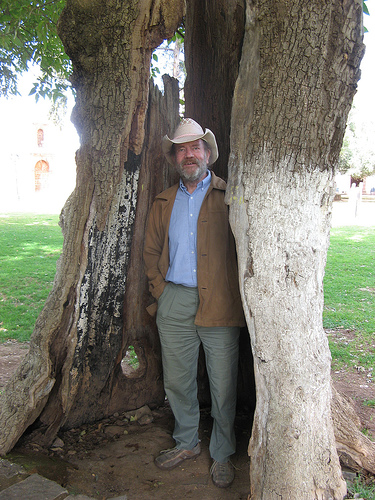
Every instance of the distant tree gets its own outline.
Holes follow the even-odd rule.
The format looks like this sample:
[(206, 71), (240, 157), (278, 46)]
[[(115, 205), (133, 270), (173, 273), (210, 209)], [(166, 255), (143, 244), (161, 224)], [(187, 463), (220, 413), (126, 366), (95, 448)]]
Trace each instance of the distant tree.
[[(180, 85), (183, 86), (186, 78), (186, 70), (184, 60), (184, 46), (185, 28), (183, 24), (181, 25), (174, 35), (174, 36), (169, 39), (164, 41), (160, 46), (156, 48), (153, 52), (151, 64), (151, 76), (157, 78), (164, 69), (171, 76), (179, 80)], [(159, 60), (159, 56), (162, 57), (163, 63)]]
[(375, 132), (375, 122), (362, 120), (357, 113), (354, 107), (349, 116), (349, 122), (346, 130), (340, 155), (338, 168), (341, 174), (350, 174), (355, 179), (359, 180), (375, 174), (375, 146), (374, 142)]

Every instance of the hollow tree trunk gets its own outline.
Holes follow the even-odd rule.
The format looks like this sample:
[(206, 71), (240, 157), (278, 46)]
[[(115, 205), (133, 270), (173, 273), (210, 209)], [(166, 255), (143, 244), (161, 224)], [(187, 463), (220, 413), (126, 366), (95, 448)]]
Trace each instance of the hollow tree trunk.
[(342, 499), (346, 490), (337, 455), (331, 415), (330, 356), (327, 339), (322, 328), (323, 280), (329, 236), (334, 170), (340, 149), (347, 116), (359, 76), (359, 65), (362, 54), (362, 10), (360, 1), (305, 2), (298, 0), (287, 2), (259, 0), (247, 3), (247, 21), (239, 77), (236, 84), (232, 113), (231, 150), (227, 199), (231, 206), (231, 221), (238, 247), (240, 284), (254, 357), (257, 405), (249, 448), (252, 499)]
[[(214, 132), (218, 144), (219, 158), (212, 167), (216, 174), (227, 181), (230, 138), (230, 120), (233, 95), (239, 67), (245, 23), (245, 0), (217, 0), (213, 2), (202, 2), (198, 0), (189, 0), (186, 7), (185, 61), (187, 74), (184, 90), (185, 96), (185, 115), (194, 119)], [(240, 335), (240, 352), (237, 407), (238, 412), (248, 412), (250, 427), (255, 405), (255, 389), (252, 356), (247, 328), (242, 328)], [(210, 404), (210, 395), (208, 377), (205, 368), (204, 356), (202, 352), (199, 361), (199, 376), (198, 383), (200, 404)]]
[[(4, 454), (11, 449), (27, 427), (39, 417), (38, 425), (44, 427), (43, 440), (49, 444), (60, 427), (70, 427), (101, 418), (117, 409), (131, 409), (146, 403), (164, 401), (157, 334), (145, 311), (148, 298), (145, 279), (138, 281), (141, 267), (142, 232), (148, 207), (155, 194), (169, 184), (169, 171), (163, 169), (161, 156), (150, 157), (141, 153), (144, 137), (144, 125), (148, 104), (150, 59), (152, 50), (166, 37), (173, 34), (183, 15), (184, 6), (182, 0), (121, 2), (100, 0), (90, 1), (68, 0), (60, 21), (59, 32), (73, 64), (73, 84), (77, 93), (73, 119), (80, 136), (81, 146), (77, 154), (77, 181), (76, 188), (64, 207), (61, 218), (64, 240), (63, 252), (58, 267), (53, 289), (37, 321), (28, 354), (14, 377), (1, 396), (0, 435), (0, 453)], [(169, 106), (171, 99), (178, 103), (178, 94), (173, 99), (168, 91), (164, 101), (155, 93), (155, 103), (149, 110), (148, 132), (153, 131), (147, 139), (152, 153), (152, 140), (160, 148), (160, 136), (174, 129), (178, 119), (177, 108)], [(138, 378), (126, 379), (121, 370), (121, 360), (128, 345), (134, 341), (135, 332), (142, 332), (134, 345), (138, 351), (141, 366)], [(161, 120), (158, 109), (168, 107), (171, 113)], [(149, 174), (154, 167), (158, 177)]]
[[(231, 141), (228, 199), (238, 250), (242, 295), (254, 353), (257, 384), (257, 409), (250, 449), (252, 498), (342, 498), (344, 490), (335, 449), (330, 411), (329, 352), (321, 324), (323, 276), (330, 220), (330, 188), (347, 115), (356, 84), (361, 50), (361, 17), (359, 0), (320, 2), (248, 1), (246, 5), (246, 35), (242, 46), (244, 14), (241, 2), (201, 2), (189, 0), (191, 27), (200, 26), (199, 5), (203, 10), (208, 43), (192, 53), (195, 37), (190, 37), (190, 71), (197, 74), (187, 85), (187, 111), (217, 134), (221, 156), (218, 173), (226, 178), (229, 132)], [(147, 148), (141, 154), (147, 105), (149, 60), (152, 47), (175, 30), (184, 10), (181, 1), (132, 2), (69, 0), (59, 28), (73, 63), (77, 102), (74, 118), (83, 143), (77, 155), (77, 186), (62, 212), (64, 247), (52, 292), (36, 324), (29, 354), (1, 397), (0, 454), (8, 452), (26, 428), (37, 419), (45, 428), (45, 441), (50, 443), (58, 429), (94, 420), (121, 409), (128, 409), (163, 398), (158, 342), (153, 322), (142, 313), (148, 299), (140, 250), (147, 210), (155, 194), (171, 182), (171, 172), (164, 169), (160, 151), (160, 136), (175, 129), (177, 117), (167, 90), (164, 100), (155, 92), (146, 118)], [(349, 430), (351, 423), (337, 417), (344, 406), (339, 400), (333, 412), (339, 445), (369, 467), (372, 460), (364, 459), (366, 443)], [(121, 358), (129, 344), (136, 346), (141, 366), (134, 379), (125, 378), (121, 370)], [(166, 107), (172, 114), (165, 119), (160, 118), (158, 110)], [(241, 46), (242, 52), (239, 79), (237, 75)]]

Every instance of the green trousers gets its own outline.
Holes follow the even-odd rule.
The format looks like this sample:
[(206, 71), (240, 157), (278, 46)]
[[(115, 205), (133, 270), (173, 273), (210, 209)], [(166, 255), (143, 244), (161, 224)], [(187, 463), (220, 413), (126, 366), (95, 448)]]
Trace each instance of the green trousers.
[(211, 392), (213, 425), (209, 448), (212, 459), (225, 463), (235, 451), (236, 441), (234, 431), (234, 423), (236, 408), (236, 392), (238, 365), (239, 327), (200, 327), (195, 325), (194, 321), (199, 301), (197, 289), (168, 283), (158, 302), (157, 323), (161, 342), (164, 384), (166, 394), (175, 418), (175, 426), (173, 435), (178, 449), (192, 449), (199, 441), (198, 431), (200, 414), (197, 396), (197, 369), (200, 344), (203, 345)]

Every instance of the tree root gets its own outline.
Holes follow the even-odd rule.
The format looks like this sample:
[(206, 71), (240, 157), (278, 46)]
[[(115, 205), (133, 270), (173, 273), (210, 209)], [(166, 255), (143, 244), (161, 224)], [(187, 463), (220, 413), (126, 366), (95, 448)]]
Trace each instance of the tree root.
[(331, 383), (332, 389), (332, 396), (331, 409), (336, 441), (337, 451), (341, 462), (350, 468), (356, 470), (365, 470), (375, 475), (375, 443), (366, 437), (360, 430), (361, 423), (356, 413), (350, 398), (338, 392)]

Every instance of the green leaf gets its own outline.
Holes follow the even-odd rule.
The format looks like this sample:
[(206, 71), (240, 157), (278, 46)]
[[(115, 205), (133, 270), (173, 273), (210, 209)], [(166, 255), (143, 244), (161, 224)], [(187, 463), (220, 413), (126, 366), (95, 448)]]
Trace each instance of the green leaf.
[(30, 90), (29, 95), (29, 96), (34, 95), (37, 91), (37, 84), (34, 84), (33, 88)]

